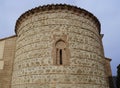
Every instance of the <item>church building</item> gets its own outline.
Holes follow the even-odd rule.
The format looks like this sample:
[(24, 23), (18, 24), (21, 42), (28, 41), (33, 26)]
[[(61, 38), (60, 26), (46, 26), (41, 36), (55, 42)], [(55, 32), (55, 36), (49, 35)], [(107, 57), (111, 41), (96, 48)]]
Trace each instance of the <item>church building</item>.
[(102, 41), (103, 34), (101, 34), (101, 26), (99, 20), (91, 13), (81, 8), (75, 6), (63, 4), (53, 4), (47, 5), (37, 7), (23, 13), (18, 19), (15, 26), (15, 33), (17, 34), (6, 38), (0, 39), (0, 88), (111, 88), (111, 82), (110, 77), (112, 76), (110, 64), (111, 59), (105, 57), (104, 52)]

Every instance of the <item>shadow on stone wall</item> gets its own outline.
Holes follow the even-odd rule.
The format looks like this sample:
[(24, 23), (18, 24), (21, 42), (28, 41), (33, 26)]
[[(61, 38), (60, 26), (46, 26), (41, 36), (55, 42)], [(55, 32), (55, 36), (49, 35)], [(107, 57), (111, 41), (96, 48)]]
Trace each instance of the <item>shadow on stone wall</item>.
[(117, 88), (116, 85), (116, 77), (114, 76), (112, 77), (111, 75), (109, 78), (108, 76), (109, 82), (109, 88)]

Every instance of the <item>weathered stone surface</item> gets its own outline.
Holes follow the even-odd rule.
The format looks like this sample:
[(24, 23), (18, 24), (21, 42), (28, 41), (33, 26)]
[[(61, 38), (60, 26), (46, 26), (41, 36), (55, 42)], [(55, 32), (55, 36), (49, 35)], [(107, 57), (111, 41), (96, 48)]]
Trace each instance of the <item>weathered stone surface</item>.
[[(90, 13), (82, 9), (73, 6), (67, 5), (47, 5), (49, 6), (38, 7), (34, 9), (30, 10), (26, 12), (22, 15), (20, 17), (17, 21), (15, 29), (17, 36), (11, 37), (6, 39), (0, 40), (0, 64), (2, 60), (5, 63), (0, 65), (0, 88), (109, 88), (108, 78), (107, 77), (111, 75), (109, 60), (106, 60), (104, 54), (100, 31), (100, 24), (96, 17)], [(110, 70), (108, 74), (106, 70)]]
[[(1, 61), (3, 61), (3, 66), (1, 70), (0, 68), (0, 88), (11, 88), (12, 73), (13, 69), (12, 69), (14, 57), (15, 55), (15, 49), (16, 41), (16, 37), (10, 37), (12, 38), (8, 38), (1, 41), (0, 42), (3, 42), (4, 40), (4, 47), (2, 60), (0, 60)], [(2, 65), (1, 62), (0, 64)], [(1, 45), (0, 47), (2, 47)]]
[[(77, 15), (72, 12), (73, 11), (65, 10), (47, 10), (49, 11), (44, 11), (35, 13), (27, 17), (24, 21), (20, 22), (19, 27), (17, 27), (16, 32), (18, 36), (16, 42), (16, 52), (15, 56), (13, 73), (12, 80), (12, 88), (108, 88), (108, 84), (106, 80), (104, 55), (101, 39), (101, 36), (98, 28), (91, 19), (90, 17), (86, 18), (86, 15), (81, 14)], [(62, 58), (63, 63), (59, 63), (59, 58)], [(61, 53), (62, 51), (61, 57), (58, 55), (61, 49)], [(64, 51), (62, 50), (65, 49)]]

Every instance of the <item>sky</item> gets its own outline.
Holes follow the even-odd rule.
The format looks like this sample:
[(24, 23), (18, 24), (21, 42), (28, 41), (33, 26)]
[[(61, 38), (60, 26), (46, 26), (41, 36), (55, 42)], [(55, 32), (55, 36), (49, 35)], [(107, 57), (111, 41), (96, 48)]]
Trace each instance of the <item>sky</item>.
[(42, 5), (51, 4), (55, 4), (64, 3), (77, 6), (81, 8), (83, 8), (94, 14), (99, 20), (101, 24), (101, 34), (104, 34), (103, 41), (105, 56), (112, 59), (111, 63), (112, 73), (114, 75), (118, 74), (116, 73), (117, 69), (116, 68), (120, 63), (120, 28), (120, 0), (0, 0), (0, 39), (3, 38), (11, 36), (15, 34), (14, 29), (15, 31), (15, 27), (16, 21), (20, 15), (26, 11), (35, 7), (41, 6)]

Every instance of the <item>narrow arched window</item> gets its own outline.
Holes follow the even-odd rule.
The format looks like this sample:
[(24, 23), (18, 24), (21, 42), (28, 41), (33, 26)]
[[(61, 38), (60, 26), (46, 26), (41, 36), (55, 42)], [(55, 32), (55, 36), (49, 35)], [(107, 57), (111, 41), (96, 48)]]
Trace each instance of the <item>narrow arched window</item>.
[(57, 65), (61, 65), (65, 62), (63, 62), (66, 57), (66, 51), (63, 50), (66, 48), (66, 45), (64, 41), (61, 40), (57, 42), (56, 45), (56, 63)]
[(55, 65), (59, 65), (57, 66), (62, 65), (69, 65), (69, 61), (70, 63), (69, 59), (70, 55), (69, 48), (67, 47), (69, 47), (67, 42), (66, 39), (66, 38), (62, 39), (58, 39), (52, 44), (54, 44), (53, 47), (52, 53), (53, 61), (54, 66)]
[(62, 56), (63, 58), (62, 53), (62, 49), (60, 49), (60, 65), (62, 65)]

